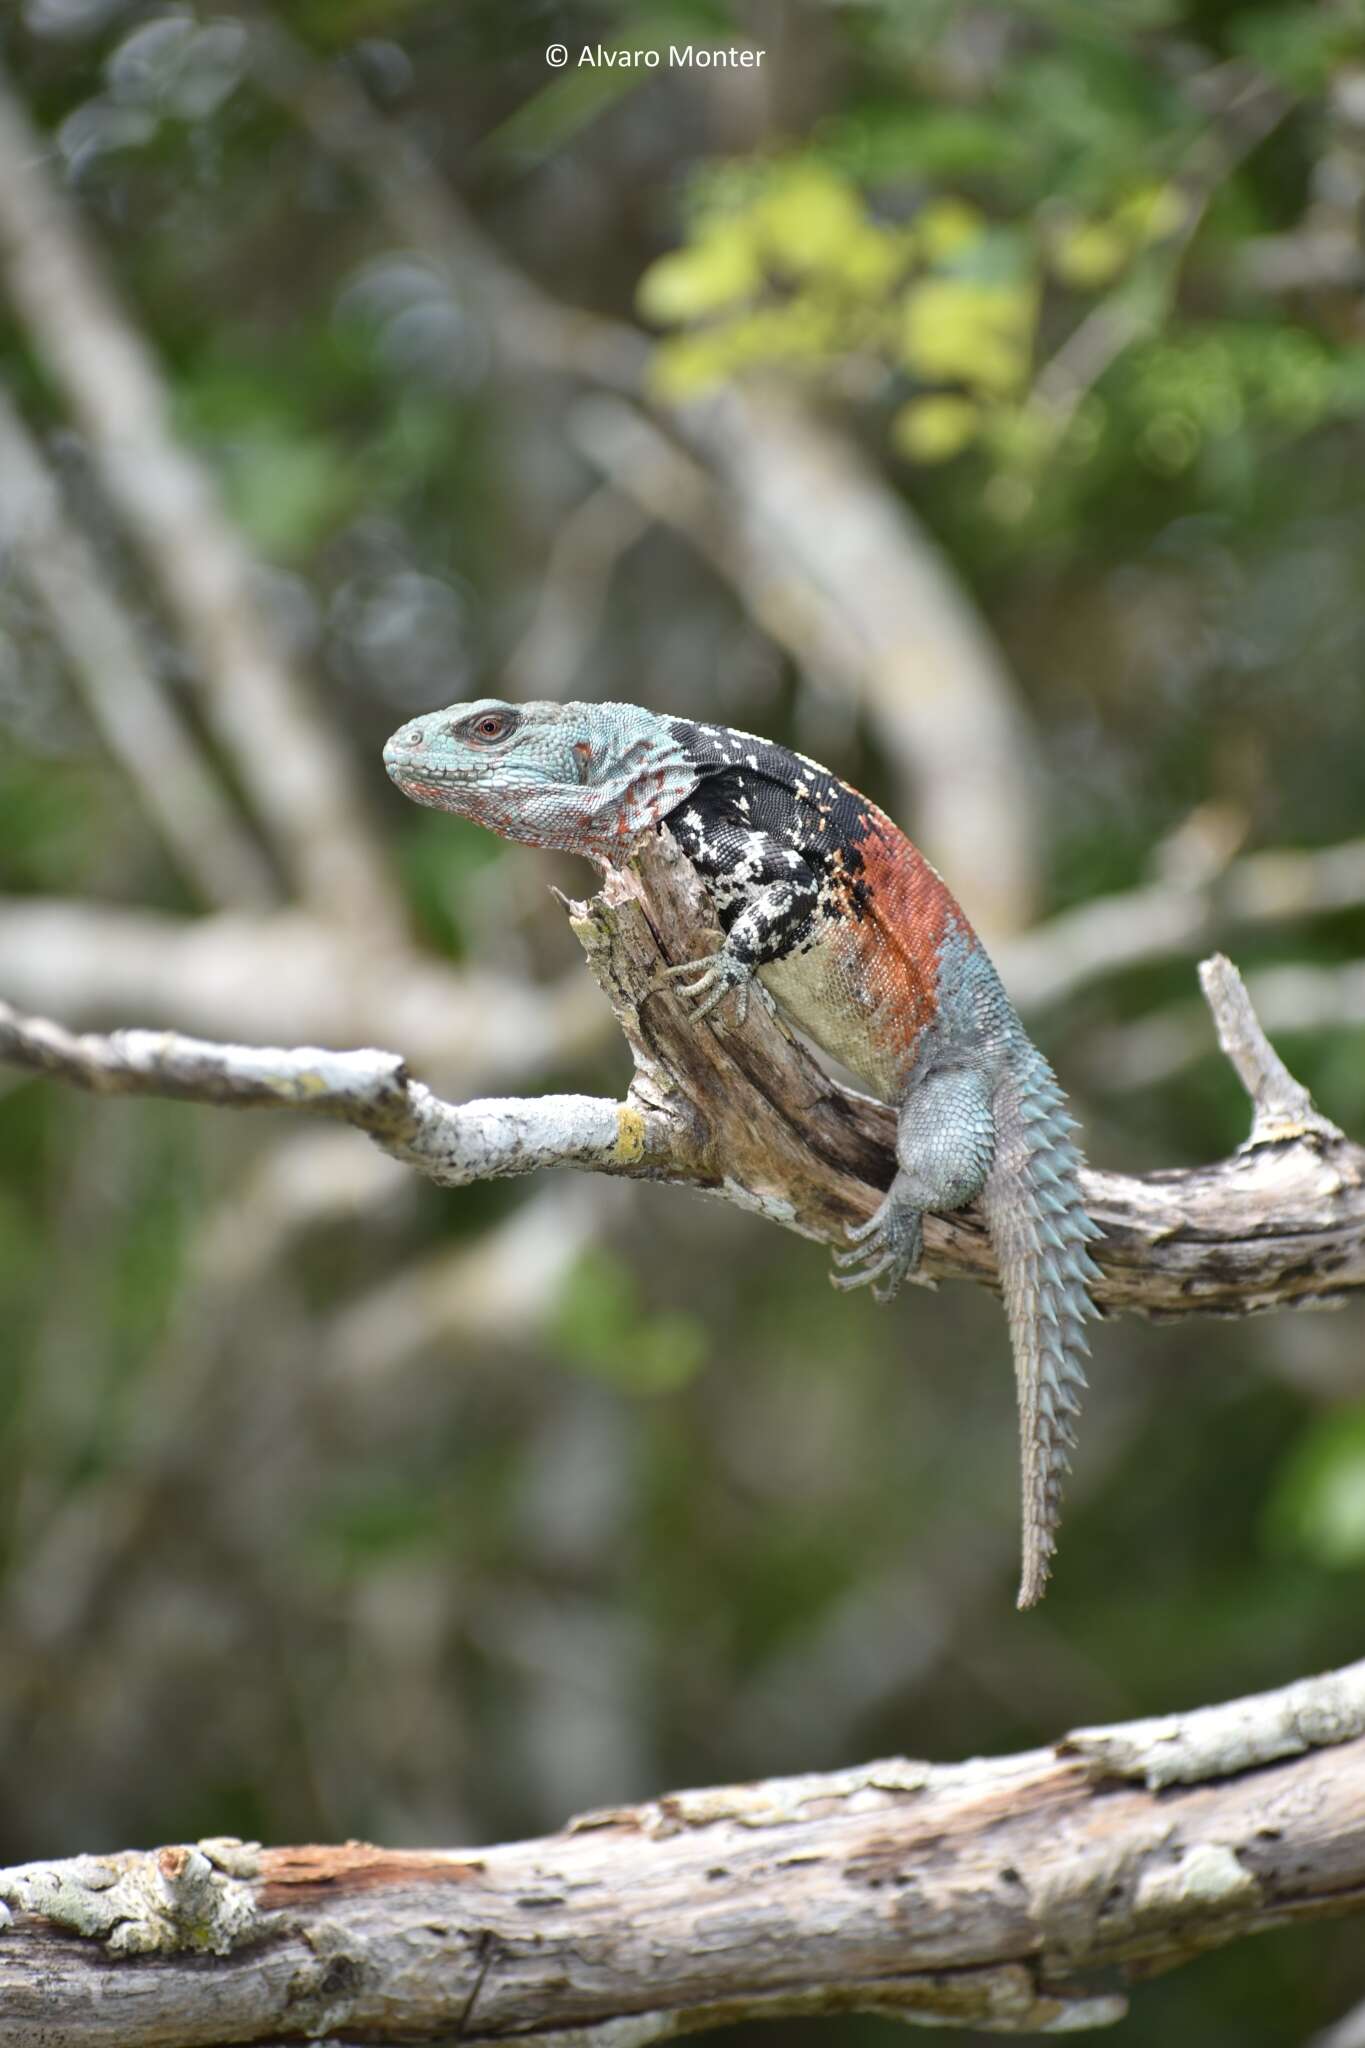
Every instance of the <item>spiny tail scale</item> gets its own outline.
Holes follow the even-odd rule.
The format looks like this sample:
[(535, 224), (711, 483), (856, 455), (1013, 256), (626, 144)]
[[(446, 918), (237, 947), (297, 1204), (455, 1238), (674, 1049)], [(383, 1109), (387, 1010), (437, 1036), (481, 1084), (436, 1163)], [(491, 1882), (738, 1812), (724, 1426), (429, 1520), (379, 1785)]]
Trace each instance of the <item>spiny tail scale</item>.
[(1020, 1429), (1023, 1564), (1018, 1607), (1033, 1606), (1043, 1595), (1060, 1517), (1061, 1491), (1085, 1382), (1082, 1357), (1090, 1352), (1083, 1322), (1095, 1313), (1086, 1284), (1100, 1275), (1085, 1246), (1101, 1234), (1085, 1212), (1079, 1187), (1080, 1156), (1070, 1137), (1075, 1124), (1047, 1060), (1020, 1031), (995, 1096), (996, 1152), (981, 1201), (999, 1265), (1015, 1363)]

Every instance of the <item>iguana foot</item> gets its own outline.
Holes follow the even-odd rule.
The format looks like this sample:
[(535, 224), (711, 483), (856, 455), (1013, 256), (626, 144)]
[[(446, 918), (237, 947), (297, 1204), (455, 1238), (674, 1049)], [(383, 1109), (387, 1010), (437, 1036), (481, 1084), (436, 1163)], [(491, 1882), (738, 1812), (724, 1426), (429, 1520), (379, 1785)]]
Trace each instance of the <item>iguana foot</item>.
[(893, 1300), (905, 1280), (916, 1277), (922, 1251), (922, 1223), (919, 1211), (908, 1209), (888, 1196), (865, 1224), (845, 1229), (852, 1246), (833, 1255), (835, 1267), (853, 1270), (831, 1273), (831, 1283), (842, 1292), (869, 1285), (876, 1300), (883, 1305)]
[[(662, 970), (657, 979), (663, 981), (680, 980), (681, 994), (696, 1005), (691, 1014), (691, 1022), (696, 1026), (713, 1013), (732, 991), (735, 996), (734, 1025), (741, 1028), (747, 1017), (752, 969), (722, 949), (709, 956), (671, 966)], [(697, 977), (689, 984), (681, 978), (689, 975)]]

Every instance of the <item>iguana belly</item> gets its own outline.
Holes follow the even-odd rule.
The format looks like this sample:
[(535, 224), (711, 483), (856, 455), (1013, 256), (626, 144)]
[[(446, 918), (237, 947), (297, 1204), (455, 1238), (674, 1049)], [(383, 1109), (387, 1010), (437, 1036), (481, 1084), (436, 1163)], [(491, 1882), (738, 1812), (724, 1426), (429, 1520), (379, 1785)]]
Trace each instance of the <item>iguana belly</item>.
[(922, 1028), (932, 1010), (926, 987), (909, 974), (894, 948), (878, 942), (877, 935), (859, 933), (857, 944), (846, 931), (828, 929), (806, 949), (759, 968), (759, 977), (790, 1021), (827, 1053), (839, 1061), (875, 1093), (890, 1102), (900, 1098)]

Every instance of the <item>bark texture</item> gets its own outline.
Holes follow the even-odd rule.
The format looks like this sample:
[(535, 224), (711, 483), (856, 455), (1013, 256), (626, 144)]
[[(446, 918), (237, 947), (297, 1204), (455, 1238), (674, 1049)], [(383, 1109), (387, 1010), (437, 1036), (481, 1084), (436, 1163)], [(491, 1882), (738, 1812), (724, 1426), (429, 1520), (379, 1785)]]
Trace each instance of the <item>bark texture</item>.
[(512, 2037), (585, 2048), (631, 2048), (742, 2019), (853, 2011), (1005, 2032), (1072, 2031), (1120, 2019), (1129, 1983), (1264, 1928), (1365, 1907), (1365, 1663), (1269, 1694), (1185, 1715), (1072, 1734), (1048, 1750), (946, 1766), (893, 1759), (840, 1772), (672, 1795), (643, 1806), (586, 1815), (552, 1838), (475, 1851), (395, 1851), (359, 1845), (265, 1849), (227, 1839), (0, 1872), (11, 1922), (0, 1944), (0, 2011), (6, 2048), (194, 2048), (323, 2037), (334, 2043), (490, 2042)]

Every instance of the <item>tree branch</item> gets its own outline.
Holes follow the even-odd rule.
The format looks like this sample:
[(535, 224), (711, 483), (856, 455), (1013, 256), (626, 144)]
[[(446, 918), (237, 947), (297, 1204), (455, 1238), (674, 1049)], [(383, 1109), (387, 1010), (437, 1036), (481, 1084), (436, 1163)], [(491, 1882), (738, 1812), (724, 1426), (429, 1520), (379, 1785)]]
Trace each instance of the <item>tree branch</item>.
[(24, 1018), (0, 1002), (0, 1058), (100, 1094), (142, 1094), (240, 1108), (288, 1108), (350, 1122), (441, 1185), (455, 1186), (567, 1164), (611, 1172), (643, 1155), (647, 1121), (626, 1106), (580, 1095), (488, 1100), (456, 1106), (411, 1079), (399, 1054), (376, 1051), (335, 1051), (318, 1048), (256, 1048), (195, 1040), (179, 1033), (136, 1030), (78, 1036), (47, 1020)]
[(1293, 1078), (1270, 1044), (1255, 1015), (1240, 974), (1223, 955), (1215, 955), (1200, 965), (1200, 982), (1217, 1024), (1220, 1045), (1254, 1104), (1255, 1114), (1248, 1148), (1310, 1134), (1333, 1141), (1344, 1134), (1314, 1108), (1308, 1090)]
[(578, 970), (547, 986), (533, 986), (494, 971), (464, 968), (399, 948), (389, 950), (295, 908), (268, 916), (223, 915), (194, 917), (75, 899), (0, 897), (0, 985), (19, 1009), (57, 1013), (73, 1026), (152, 1014), (185, 1032), (261, 1042), (328, 1036), (359, 1043), (383, 1035), (451, 1087), (485, 1086), (514, 1074), (520, 1081), (599, 1047), (609, 1024), (595, 993)]
[(585, 1815), (555, 1837), (474, 1851), (387, 1851), (362, 1845), (268, 1849), (224, 1839), (0, 1871), (8, 1929), (0, 1940), (0, 1997), (9, 2048), (90, 2048), (205, 2048), (326, 2036), (337, 2043), (460, 2040), (470, 2047), (511, 2037), (559, 2048), (630, 2048), (745, 2019), (854, 2011), (1021, 2033), (1102, 2026), (1124, 2016), (1126, 1984), (1263, 1929), (1365, 1907), (1365, 1663), (1271, 1693), (1190, 1714), (1072, 1734), (1046, 1750), (946, 1766), (894, 1759), (833, 1773), (671, 1795), (646, 1805)]
[[(252, 1049), (142, 1031), (79, 1039), (60, 1027), (0, 1011), (0, 1058), (102, 1092), (158, 1094), (237, 1106), (286, 1108), (349, 1121), (435, 1181), (451, 1186), (558, 1165), (704, 1188), (811, 1238), (842, 1244), (846, 1225), (868, 1217), (894, 1173), (894, 1110), (832, 1081), (762, 1001), (740, 1032), (695, 1027), (682, 996), (658, 983), (660, 968), (702, 952), (711, 911), (701, 881), (662, 835), (628, 869), (610, 874), (596, 899), (568, 905), (571, 921), (631, 1048), (635, 1077), (624, 1102), (575, 1095), (449, 1103), (413, 1079), (396, 1053)], [(1238, 1053), (1258, 1111), (1250, 1140), (1232, 1160), (1138, 1178), (1091, 1170), (1084, 1178), (1086, 1205), (1101, 1229), (1099, 1305), (1149, 1315), (1242, 1314), (1295, 1305), (1334, 1305), (1365, 1287), (1365, 1154), (1299, 1098), (1291, 1118), (1267, 1048), (1254, 1058)], [(926, 1276), (998, 1281), (982, 1220), (969, 1211), (926, 1220)], [(1249, 1046), (1245, 993), (1231, 968), (1214, 963), (1205, 989), (1227, 1043)]]
[[(503, 1073), (526, 1073), (600, 1043), (603, 1014), (577, 973), (547, 993), (394, 949), (376, 975), (374, 938), (337, 930), (294, 910), (267, 917), (187, 917), (65, 899), (0, 897), (0, 985), (19, 1008), (59, 1015), (73, 1025), (154, 1014), (180, 1030), (262, 1042), (330, 1035), (356, 1043), (387, 1036), (448, 1086), (481, 1085)], [(1271, 849), (1242, 857), (1199, 886), (1163, 882), (1082, 904), (992, 948), (1002, 975), (1025, 1017), (1109, 976), (1153, 960), (1182, 957), (1242, 929), (1258, 929), (1365, 905), (1365, 840), (1311, 850)], [(1149, 1085), (1198, 1055), (1207, 1044), (1206, 1012), (1194, 1001), (1185, 1012), (1142, 1019), (1101, 1036), (1096, 1049), (1109, 1086)], [(1362, 1006), (1353, 971), (1298, 966), (1260, 969), (1254, 979), (1262, 1010), (1279, 1029), (1323, 1029), (1350, 1022)]]

